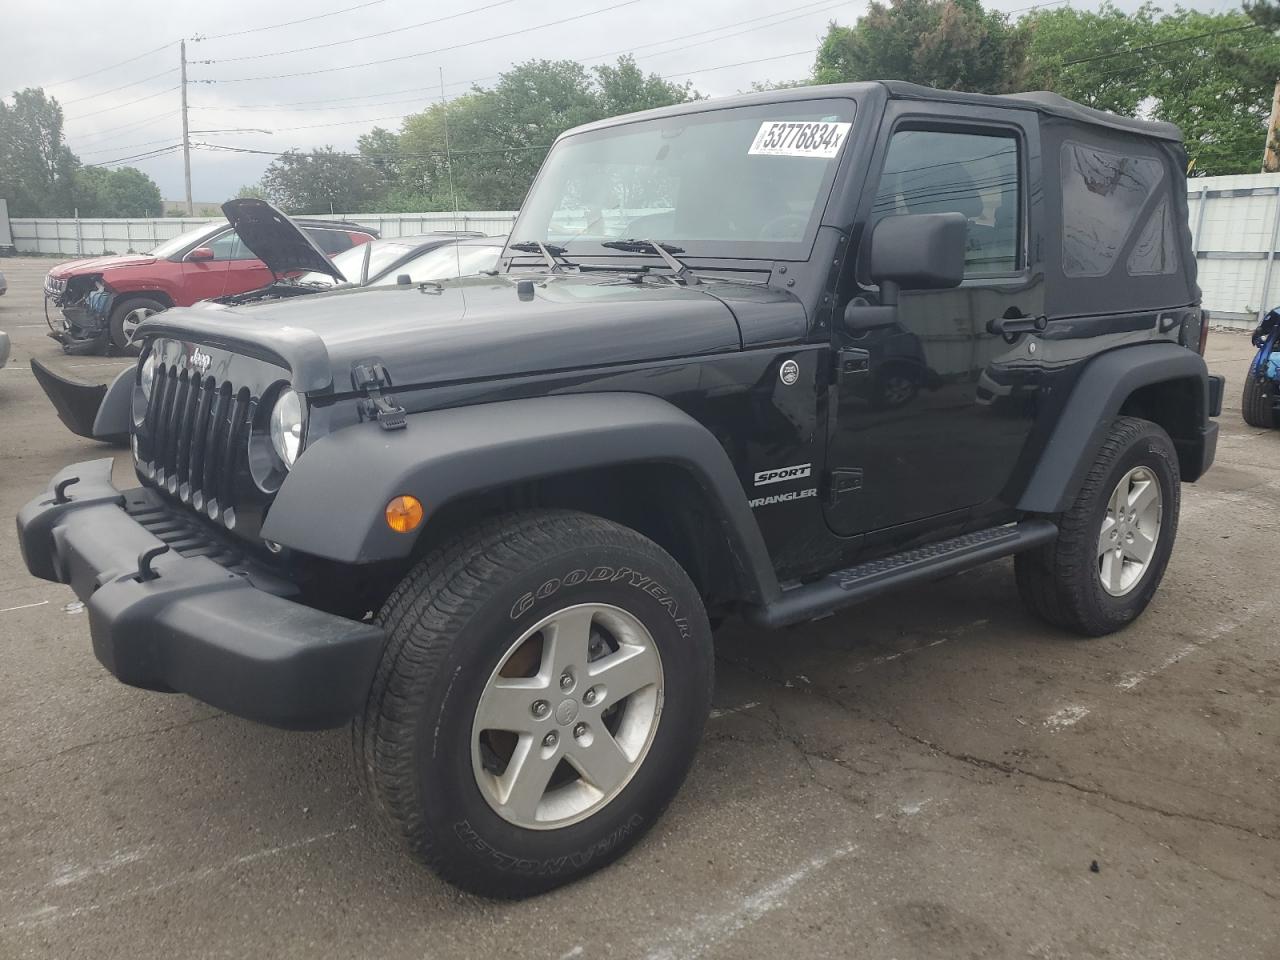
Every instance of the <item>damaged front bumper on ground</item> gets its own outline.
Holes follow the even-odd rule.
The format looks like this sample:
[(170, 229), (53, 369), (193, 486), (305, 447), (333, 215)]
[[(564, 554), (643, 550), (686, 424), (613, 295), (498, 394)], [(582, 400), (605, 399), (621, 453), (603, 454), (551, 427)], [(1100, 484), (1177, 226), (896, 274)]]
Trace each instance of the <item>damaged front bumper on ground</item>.
[[(68, 281), (46, 276), (44, 284), (44, 303), (45, 317), (50, 329), (49, 336), (61, 343), (65, 352), (75, 354), (88, 354), (104, 350), (109, 340), (109, 316), (115, 296), (98, 277), (74, 277)], [(58, 321), (50, 315), (50, 304), (62, 314)]]

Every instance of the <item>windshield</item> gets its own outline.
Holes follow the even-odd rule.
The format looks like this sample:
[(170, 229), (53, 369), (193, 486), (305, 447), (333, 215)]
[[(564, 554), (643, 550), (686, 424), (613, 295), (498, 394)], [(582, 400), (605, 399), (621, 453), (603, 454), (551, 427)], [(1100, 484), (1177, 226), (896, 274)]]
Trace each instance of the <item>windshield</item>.
[(181, 253), (194, 242), (211, 233), (215, 226), (219, 229), (225, 228), (226, 222), (220, 224), (206, 224), (196, 227), (160, 244), (151, 251), (150, 255), (159, 258), (168, 258)]
[(451, 243), (422, 254), (372, 282), (370, 286), (394, 285), (401, 274), (408, 274), (414, 283), (471, 275), (496, 268), (503, 248), (499, 245), (467, 245)]
[(833, 181), (840, 153), (853, 124), (853, 101), (828, 99), (714, 110), (629, 123), (571, 136), (557, 143), (545, 161), (511, 236), (522, 241), (538, 240), (563, 247), (568, 254), (618, 254), (600, 244), (627, 238), (649, 239), (678, 247), (690, 257), (802, 259), (807, 255)]

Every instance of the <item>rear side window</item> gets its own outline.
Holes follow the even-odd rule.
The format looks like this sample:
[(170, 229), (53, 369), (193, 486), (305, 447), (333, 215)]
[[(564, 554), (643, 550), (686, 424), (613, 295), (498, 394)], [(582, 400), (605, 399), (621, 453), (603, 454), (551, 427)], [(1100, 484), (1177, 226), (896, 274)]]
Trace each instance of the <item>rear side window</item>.
[(1013, 273), (1020, 268), (1020, 177), (1016, 136), (910, 129), (893, 133), (874, 203), (872, 218), (874, 222), (887, 216), (928, 213), (960, 212), (968, 219), (966, 275)]
[[(1102, 277), (1110, 272), (1137, 226), (1140, 214), (1164, 178), (1164, 166), (1158, 159), (1115, 153), (1079, 142), (1065, 141), (1061, 151), (1061, 168), (1063, 213), (1062, 262), (1064, 274), (1069, 277)], [(1143, 235), (1128, 260), (1128, 271), (1134, 275), (1172, 273), (1177, 269), (1172, 226), (1167, 200), (1155, 209), (1143, 227)]]
[(323, 252), (331, 256), (349, 249), (354, 245), (350, 236), (345, 232), (333, 230), (314, 228), (307, 228), (306, 231), (310, 237), (320, 248)]

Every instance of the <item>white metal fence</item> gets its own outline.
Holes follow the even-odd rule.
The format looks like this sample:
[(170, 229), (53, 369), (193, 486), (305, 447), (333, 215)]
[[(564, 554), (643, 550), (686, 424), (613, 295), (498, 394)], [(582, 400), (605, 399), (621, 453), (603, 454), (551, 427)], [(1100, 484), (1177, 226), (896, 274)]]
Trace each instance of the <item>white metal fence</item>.
[[(1240, 327), (1252, 326), (1261, 310), (1280, 303), (1280, 273), (1275, 264), (1280, 255), (1280, 173), (1193, 179), (1188, 183), (1189, 213), (1204, 303), (1215, 323)], [(12, 218), (12, 242), (18, 252), (83, 256), (144, 251), (195, 226), (214, 221), (204, 218), (114, 219), (39, 219)], [(468, 211), (455, 214), (445, 212), (338, 216), (378, 230), (383, 237), (405, 236), (439, 230), (473, 230), (496, 236), (510, 231), (516, 215), (514, 211)]]
[[(10, 220), (14, 246), (19, 253), (58, 254), (68, 256), (91, 256), (113, 253), (143, 252), (192, 228), (223, 220), (219, 218), (138, 218), (124, 219), (60, 218), (14, 218)], [(340, 219), (378, 230), (383, 237), (409, 236), (439, 230), (465, 230), (497, 235), (508, 233), (515, 219), (515, 211), (467, 211), (459, 212), (334, 216), (323, 214), (314, 215), (323, 219)]]

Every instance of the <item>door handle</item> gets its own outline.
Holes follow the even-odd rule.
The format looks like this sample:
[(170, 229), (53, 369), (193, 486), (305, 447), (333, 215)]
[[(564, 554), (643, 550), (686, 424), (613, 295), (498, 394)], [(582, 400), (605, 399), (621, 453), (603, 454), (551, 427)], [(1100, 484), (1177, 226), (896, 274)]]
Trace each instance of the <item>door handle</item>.
[(992, 319), (987, 322), (987, 332), (1002, 336), (1006, 341), (1011, 342), (1020, 334), (1030, 332), (1041, 332), (1047, 328), (1048, 317), (1044, 315), (1039, 315), (1034, 317), (1016, 316), (1008, 316)]

